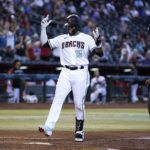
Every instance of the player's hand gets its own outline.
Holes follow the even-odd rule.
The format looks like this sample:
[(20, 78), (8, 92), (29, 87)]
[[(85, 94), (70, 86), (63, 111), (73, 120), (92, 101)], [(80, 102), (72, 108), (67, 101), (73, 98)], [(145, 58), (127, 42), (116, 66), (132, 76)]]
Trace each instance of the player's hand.
[(100, 36), (100, 35), (98, 27), (97, 27), (92, 31), (93, 35), (93, 36), (96, 42), (99, 38)]
[(98, 27), (97, 27), (93, 30), (92, 34), (93, 32), (93, 36), (95, 40), (96, 45), (101, 48), (101, 41), (100, 36), (101, 38)]
[(43, 20), (42, 18), (41, 24), (41, 28), (46, 28), (52, 21), (53, 20), (49, 20), (49, 15), (47, 15)]

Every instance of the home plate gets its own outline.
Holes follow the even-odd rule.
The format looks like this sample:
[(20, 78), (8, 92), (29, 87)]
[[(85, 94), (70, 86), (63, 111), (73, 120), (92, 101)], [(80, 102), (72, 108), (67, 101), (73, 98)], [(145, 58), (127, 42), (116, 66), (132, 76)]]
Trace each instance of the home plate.
[(53, 144), (46, 142), (27, 142), (23, 144), (34, 145), (53, 145)]
[(137, 138), (134, 139), (139, 139), (150, 140), (150, 137), (139, 137)]
[(120, 150), (118, 149), (108, 148), (107, 150)]

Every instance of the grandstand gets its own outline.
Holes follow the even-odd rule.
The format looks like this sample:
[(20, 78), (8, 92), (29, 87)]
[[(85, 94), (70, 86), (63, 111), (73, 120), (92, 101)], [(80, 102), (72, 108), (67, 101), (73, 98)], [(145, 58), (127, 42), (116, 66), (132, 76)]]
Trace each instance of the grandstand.
[(101, 34), (101, 40), (104, 42), (102, 47), (105, 54), (104, 58), (99, 58), (91, 60), (90, 69), (99, 67), (103, 75), (130, 75), (130, 72), (124, 71), (127, 69), (132, 69), (132, 64), (136, 65), (136, 68), (138, 72), (137, 76), (149, 76), (150, 64), (150, 56), (148, 55), (150, 48), (150, 37), (146, 32), (148, 24), (150, 23), (150, 2), (142, 0), (126, 0), (122, 1), (108, 0), (90, 0), (84, 1), (56, 0), (58, 1), (50, 0), (33, 0), (29, 1), (27, 0), (23, 1), (19, 0), (7, 0), (3, 1), (0, 1), (1, 8), (0, 13), (1, 13), (0, 20), (0, 73), (7, 73), (8, 69), (12, 66), (12, 62), (16, 59), (20, 60), (24, 66), (27, 66), (25, 73), (31, 74), (36, 73), (52, 74), (53, 73), (58, 74), (59, 72), (58, 67), (60, 67), (59, 58), (55, 50), (41, 48), (39, 37), (40, 31), (40, 20), (47, 14), (49, 14), (51, 19), (56, 21), (58, 23), (49, 27), (47, 32), (50, 38), (65, 32), (65, 29), (61, 27), (65, 22), (66, 16), (71, 13), (76, 13), (80, 16), (82, 23), (81, 30), (90, 35), (92, 30), (95, 26), (98, 26)]

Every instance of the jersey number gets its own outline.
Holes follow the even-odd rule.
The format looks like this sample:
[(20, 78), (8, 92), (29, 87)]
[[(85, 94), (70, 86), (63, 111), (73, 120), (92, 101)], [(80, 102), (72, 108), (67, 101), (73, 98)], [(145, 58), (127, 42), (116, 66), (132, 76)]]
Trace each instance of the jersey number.
[(81, 58), (83, 55), (83, 51), (81, 50), (75, 50), (76, 56), (77, 58)]

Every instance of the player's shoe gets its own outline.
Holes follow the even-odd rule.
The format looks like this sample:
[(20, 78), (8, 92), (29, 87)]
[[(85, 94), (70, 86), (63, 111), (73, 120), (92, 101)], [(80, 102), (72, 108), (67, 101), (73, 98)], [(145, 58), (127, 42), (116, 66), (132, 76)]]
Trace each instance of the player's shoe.
[(52, 134), (52, 130), (48, 127), (44, 125), (45, 126), (39, 126), (38, 128), (39, 132), (44, 132), (44, 133), (46, 137), (50, 137)]
[(75, 134), (75, 141), (78, 142), (82, 142), (84, 139), (84, 132), (82, 131), (76, 131)]

